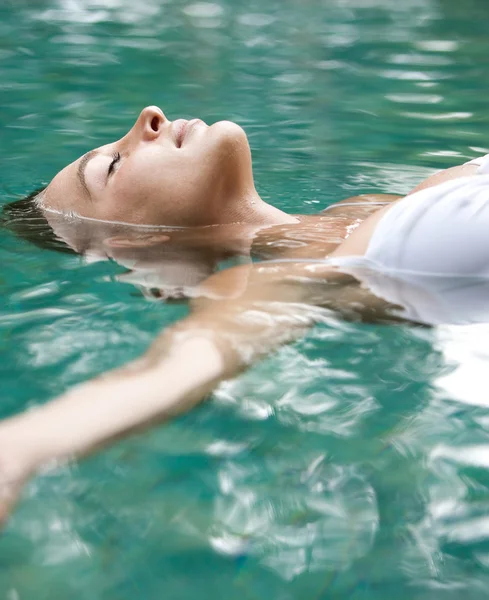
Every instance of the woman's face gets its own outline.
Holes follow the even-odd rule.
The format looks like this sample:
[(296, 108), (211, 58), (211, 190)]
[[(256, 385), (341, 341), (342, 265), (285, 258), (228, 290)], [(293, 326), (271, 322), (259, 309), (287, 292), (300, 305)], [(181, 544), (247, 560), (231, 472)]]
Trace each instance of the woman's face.
[(91, 151), (59, 172), (43, 193), (42, 203), (45, 208), (63, 212), (73, 211), (82, 216), (103, 220), (160, 225), (193, 226), (232, 222), (238, 213), (237, 204), (256, 195), (253, 182), (250, 150), (245, 133), (238, 125), (224, 120), (209, 127), (199, 119), (169, 121), (158, 107), (147, 107), (141, 113), (131, 130), (120, 140)]

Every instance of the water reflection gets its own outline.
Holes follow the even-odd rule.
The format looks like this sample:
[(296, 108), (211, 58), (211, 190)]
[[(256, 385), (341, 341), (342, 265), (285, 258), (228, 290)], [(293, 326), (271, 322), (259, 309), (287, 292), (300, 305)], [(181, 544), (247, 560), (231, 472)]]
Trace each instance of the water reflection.
[[(209, 543), (219, 552), (234, 555), (254, 555), (285, 580), (292, 580), (301, 574), (346, 569), (356, 560), (367, 553), (372, 545), (378, 525), (375, 491), (355, 467), (328, 464), (325, 455), (296, 457), (293, 461), (288, 454), (281, 457), (277, 455), (259, 472), (245, 468), (236, 463), (224, 465), (219, 472), (220, 495), (216, 500), (214, 523)], [(276, 493), (259, 494), (260, 486), (266, 482)]]
[(474, 406), (488, 407), (489, 403), (485, 390), (487, 378), (487, 367), (489, 355), (485, 341), (488, 329), (486, 325), (475, 328), (471, 327), (459, 328), (445, 328), (440, 331), (438, 337), (438, 348), (442, 351), (446, 361), (453, 366), (449, 373), (437, 379), (436, 383), (441, 395), (454, 401)]

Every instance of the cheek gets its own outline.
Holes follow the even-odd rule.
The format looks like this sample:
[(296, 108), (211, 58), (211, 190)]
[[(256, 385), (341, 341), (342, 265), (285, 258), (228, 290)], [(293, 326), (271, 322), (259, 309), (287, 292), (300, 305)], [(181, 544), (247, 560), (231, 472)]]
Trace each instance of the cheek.
[(203, 193), (203, 177), (202, 170), (197, 165), (193, 165), (187, 160), (185, 165), (180, 161), (167, 161), (164, 165), (160, 164), (151, 165), (147, 163), (127, 171), (118, 183), (121, 194), (129, 198), (133, 197), (135, 202), (167, 201), (172, 202), (188, 200)]
[(149, 160), (138, 160), (120, 170), (105, 206), (106, 213), (112, 216), (108, 219), (151, 224), (182, 225), (191, 225), (200, 221), (199, 207), (205, 208), (205, 199), (208, 193), (199, 178), (199, 174), (189, 161), (182, 165), (182, 160), (174, 160), (168, 159), (162, 167), (162, 161), (156, 162)]
[(249, 146), (244, 131), (234, 123), (222, 121), (197, 134), (187, 148), (177, 152), (151, 145), (137, 151), (121, 167), (114, 178), (109, 194), (104, 200), (102, 209), (106, 219), (137, 223), (177, 225), (187, 226), (206, 224), (216, 216), (211, 209), (217, 198), (223, 194), (228, 198), (229, 192), (225, 182), (234, 182), (241, 172), (250, 170)]

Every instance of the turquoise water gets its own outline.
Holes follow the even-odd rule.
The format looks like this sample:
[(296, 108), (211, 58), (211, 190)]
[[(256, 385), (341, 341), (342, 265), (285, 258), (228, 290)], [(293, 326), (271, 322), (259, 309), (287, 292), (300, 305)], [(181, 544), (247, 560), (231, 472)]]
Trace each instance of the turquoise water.
[[(488, 330), (484, 325), (428, 329), (348, 324), (333, 320), (220, 389), (209, 403), (176, 422), (123, 442), (84, 463), (46, 472), (33, 481), (0, 541), (0, 598), (8, 600), (134, 600), (240, 599), (468, 600), (486, 598), (489, 580), (489, 413), (487, 396)], [(489, 19), (486, 0), (329, 0), (221, 2), (98, 0), (8, 0), (0, 5), (0, 188), (2, 203), (33, 189), (87, 149), (121, 135), (145, 104), (160, 104), (170, 118), (200, 116), (208, 121), (230, 118), (245, 126), (251, 143), (258, 189), (264, 198), (291, 212), (310, 213), (359, 191), (406, 192), (429, 173), (489, 151), (487, 34)], [(80, 258), (39, 250), (3, 231), (0, 237), (0, 344), (2, 349), (0, 417), (42, 403), (74, 384), (141, 354), (158, 330), (186, 314), (186, 306), (150, 302), (115, 277), (125, 269), (109, 261), (86, 265)]]

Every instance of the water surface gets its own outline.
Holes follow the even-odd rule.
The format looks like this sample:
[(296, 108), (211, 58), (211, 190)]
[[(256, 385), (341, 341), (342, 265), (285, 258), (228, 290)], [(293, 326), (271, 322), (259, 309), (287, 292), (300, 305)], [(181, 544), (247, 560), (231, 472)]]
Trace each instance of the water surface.
[[(295, 345), (285, 348), (242, 377), (221, 387), (208, 404), (171, 424), (122, 443), (79, 465), (69, 465), (34, 479), (0, 542), (0, 597), (9, 600), (128, 600), (191, 599), (243, 599), (467, 600), (484, 598), (489, 584), (489, 415), (487, 393), (487, 326), (423, 328), (348, 324), (332, 319)], [(224, 118), (239, 122), (249, 134), (258, 189), (265, 199), (292, 213), (312, 213), (349, 195), (364, 191), (405, 193), (426, 175), (489, 151), (487, 40), (488, 16), (486, 0), (316, 0), (191, 2), (148, 0), (142, 4), (125, 0), (8, 0), (0, 6), (0, 190), (3, 203), (48, 181), (55, 171), (94, 146), (111, 141), (127, 130), (143, 105), (159, 104), (171, 118), (200, 116), (209, 122)], [(4, 231), (0, 238), (1, 417), (44, 402), (69, 386), (140, 355), (160, 329), (186, 314), (186, 306), (148, 302), (135, 287), (118, 281), (125, 268), (109, 261), (87, 264), (77, 257), (40, 250)]]

